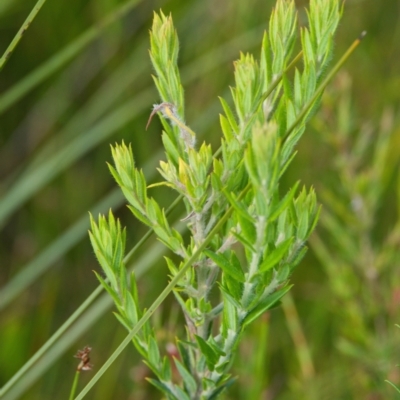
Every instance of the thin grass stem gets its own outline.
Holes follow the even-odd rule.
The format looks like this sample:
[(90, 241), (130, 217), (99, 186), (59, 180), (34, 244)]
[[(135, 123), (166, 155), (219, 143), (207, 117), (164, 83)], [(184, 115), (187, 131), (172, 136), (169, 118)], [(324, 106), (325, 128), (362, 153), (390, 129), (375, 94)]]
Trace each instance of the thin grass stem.
[(385, 380), (385, 382), (386, 382), (392, 386), (398, 393), (400, 393), (400, 389), (391, 382), (389, 380)]
[(103, 33), (104, 29), (124, 16), (136, 6), (142, 0), (129, 0), (96, 24), (88, 29), (68, 45), (64, 49), (57, 53), (14, 86), (3, 94), (0, 98), (0, 115), (31, 90), (37, 86), (71, 60), (88, 45)]
[[(100, 284), (85, 301), (81, 305), (29, 360), (16, 373), (0, 390), (0, 399), (13, 388), (16, 395), (10, 397), (10, 400), (18, 397), (19, 394), (23, 393), (24, 388), (18, 388), (17, 382), (26, 378), (29, 373), (33, 370), (33, 374), (23, 386), (27, 386), (36, 379), (49, 363), (48, 359), (53, 359), (61, 354), (66, 348), (70, 347), (72, 342), (93, 323), (94, 323), (101, 314), (112, 305), (112, 299), (107, 295), (97, 299), (104, 289)], [(128, 269), (134, 271), (137, 279), (145, 273), (152, 264), (161, 254), (159, 249), (164, 247), (160, 243), (156, 243), (148, 253), (132, 266)], [(129, 253), (124, 260), (128, 262), (139, 248), (148, 238), (153, 232), (149, 230)], [(80, 324), (71, 328), (71, 326), (86, 312), (85, 317), (81, 319)], [(87, 312), (90, 306), (92, 306), (90, 314)], [(63, 335), (68, 331), (68, 335)], [(34, 364), (36, 368), (31, 368)], [(92, 304), (96, 299), (96, 303)], [(42, 362), (41, 366), (38, 365)]]
[(75, 374), (69, 398), (69, 400), (73, 400), (74, 399), (80, 375), (80, 371), (78, 369)]
[(38, 0), (37, 2), (26, 19), (13, 39), (10, 44), (5, 51), (3, 55), (0, 59), (0, 71), (2, 70), (6, 63), (9, 59), (20, 41), (34, 19), (46, 1), (47, 0)]
[(355, 40), (334, 66), (319, 86), (315, 92), (313, 96), (305, 106), (296, 119), (286, 132), (284, 139), (288, 138), (293, 131), (299, 123), (306, 115), (312, 107), (312, 106), (325, 89), (330, 82), (337, 73), (359, 45), (366, 34), (366, 31), (363, 31), (359, 37)]

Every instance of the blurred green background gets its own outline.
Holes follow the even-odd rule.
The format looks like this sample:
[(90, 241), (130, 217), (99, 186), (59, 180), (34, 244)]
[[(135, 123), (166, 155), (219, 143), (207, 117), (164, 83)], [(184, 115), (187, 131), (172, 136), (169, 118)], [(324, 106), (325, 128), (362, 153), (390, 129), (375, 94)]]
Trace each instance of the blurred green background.
[[(147, 132), (145, 128), (152, 105), (159, 100), (151, 78), (148, 36), (154, 9), (172, 13), (181, 43), (180, 64), (185, 91), (187, 123), (216, 149), (220, 140), (218, 95), (229, 99), (229, 85), (233, 85), (233, 62), (241, 51), (251, 51), (258, 56), (262, 34), (267, 24), (274, 0), (141, 1), (101, 0), (47, 1), (0, 75), (0, 383), (1, 387), (78, 307), (98, 285), (92, 270), (99, 270), (87, 236), (89, 210), (96, 215), (111, 208), (127, 226), (129, 247), (134, 245), (146, 231), (129, 213), (106, 167), (111, 158), (109, 144), (122, 141), (132, 144), (137, 164), (142, 167), (151, 182), (159, 179), (155, 168), (162, 157), (159, 123), (155, 118)], [(233, 369), (239, 380), (224, 397), (228, 399), (395, 399), (397, 394), (384, 380), (400, 383), (396, 364), (400, 362), (400, 330), (393, 325), (400, 322), (399, 236), (398, 161), (400, 154), (400, 122), (397, 116), (400, 100), (400, 1), (347, 0), (334, 54), (335, 61), (364, 29), (369, 33), (328, 92), (319, 115), (311, 123), (298, 148), (298, 156), (285, 177), (286, 188), (300, 178), (305, 185), (314, 185), (322, 203), (334, 214), (352, 203), (345, 197), (353, 178), (340, 169), (345, 155), (354, 151), (352, 135), (365, 140), (365, 156), (354, 168), (356, 176), (368, 162), (380, 131), (387, 129), (390, 145), (381, 165), (384, 179), (373, 180), (368, 172), (360, 180), (360, 187), (380, 188), (378, 201), (371, 203), (372, 222), (353, 226), (344, 216), (339, 224), (354, 238), (369, 236), (370, 249), (381, 268), (374, 287), (362, 287), (341, 297), (341, 288), (357, 287), (345, 273), (337, 276), (331, 270), (352, 262), (340, 258), (352, 239), (337, 247), (338, 228), (323, 220), (308, 254), (292, 278), (294, 303), (300, 319), (290, 314), (291, 306), (273, 311), (247, 332)], [(92, 346), (92, 362), (96, 371), (126, 335), (114, 316), (106, 297), (88, 311), (24, 377), (18, 387), (9, 392), (5, 399), (67, 399), (77, 362), (73, 355), (86, 345)], [(148, 372), (131, 345), (88, 395), (88, 399), (156, 399), (162, 397), (143, 380)], [(139, 283), (144, 305), (149, 305), (167, 281), (162, 247), (151, 241), (134, 261), (143, 271)], [(36, 2), (32, 0), (0, 0), (0, 54), (5, 49)], [(162, 341), (174, 341), (174, 322), (181, 317), (173, 302), (168, 302), (156, 317)], [(304, 347), (312, 356), (313, 367), (306, 373), (298, 357)], [(166, 207), (175, 199), (173, 193), (163, 189), (153, 194)], [(349, 304), (364, 302), (363, 298), (374, 299), (360, 308), (365, 314), (351, 315)], [(296, 342), (297, 330), (287, 328), (299, 321), (307, 341)], [(300, 25), (306, 23), (305, 1), (297, 1)], [(377, 315), (385, 319), (385, 332), (381, 335), (374, 321)], [(321, 256), (320, 240), (337, 259)], [(354, 249), (353, 256), (371, 257), (362, 246)], [(334, 140), (347, 128), (348, 141)], [(94, 372), (86, 372), (79, 385), (88, 381)], [(179, 219), (179, 210), (170, 218)]]

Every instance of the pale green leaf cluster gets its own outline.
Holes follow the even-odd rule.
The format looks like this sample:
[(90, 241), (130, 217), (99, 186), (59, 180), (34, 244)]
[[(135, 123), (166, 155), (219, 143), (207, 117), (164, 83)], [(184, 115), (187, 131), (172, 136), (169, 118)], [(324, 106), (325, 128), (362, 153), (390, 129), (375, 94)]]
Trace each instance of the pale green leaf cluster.
[(112, 150), (112, 154), (116, 167), (109, 165), (110, 170), (116, 181), (121, 188), (129, 204), (129, 208), (135, 216), (142, 222), (153, 229), (161, 241), (174, 252), (180, 255), (185, 255), (185, 250), (182, 245), (183, 241), (181, 235), (175, 229), (171, 228), (164, 211), (160, 207), (154, 199), (148, 197), (146, 181), (142, 171), (136, 170), (131, 148), (122, 143), (121, 145), (116, 145)]
[[(319, 214), (314, 191), (304, 189), (297, 193), (298, 183), (282, 197), (279, 190), (280, 179), (294, 156), (294, 147), (304, 131), (305, 123), (320, 98), (312, 100), (332, 50), (333, 35), (340, 17), (338, 0), (317, 0), (310, 2), (309, 29), (302, 30), (304, 65), (301, 71), (296, 71), (293, 83), (283, 74), (289, 63), (297, 36), (297, 17), (293, 1), (279, 0), (271, 16), (269, 34), (265, 33), (259, 62), (252, 54), (241, 54), (235, 65), (235, 85), (232, 89), (233, 109), (226, 100), (220, 99), (224, 113), (220, 118), (222, 136), (220, 149), (213, 157), (210, 144), (196, 145), (196, 134), (184, 121), (184, 101), (177, 63), (178, 41), (171, 17), (156, 14), (151, 33), (151, 58), (156, 74), (154, 80), (163, 103), (154, 106), (153, 114), (158, 113), (162, 122), (166, 161), (160, 163), (161, 184), (167, 185), (182, 196), (186, 209), (186, 222), (191, 236), (186, 243), (178, 232), (171, 228), (164, 212), (155, 200), (149, 197), (144, 174), (135, 167), (132, 149), (124, 144), (113, 147), (112, 152), (115, 167), (109, 167), (129, 203), (129, 208), (138, 219), (151, 228), (159, 239), (181, 259), (166, 259), (172, 279), (181, 272), (185, 274), (175, 287), (174, 293), (185, 317), (186, 337), (177, 339), (178, 359), (166, 359), (148, 323), (134, 343), (157, 378), (149, 380), (169, 399), (214, 399), (232, 383), (229, 370), (245, 327), (266, 311), (272, 308), (290, 288), (289, 276), (306, 252), (305, 243), (315, 226)], [(92, 223), (92, 244), (108, 281), (98, 277), (117, 303), (121, 322), (129, 328), (137, 322), (140, 311), (133, 277), (127, 280), (117, 255), (125, 244), (125, 235), (110, 213), (108, 221), (101, 216), (98, 225)], [(204, 250), (189, 269), (183, 267), (205, 245)], [(182, 382), (172, 381), (171, 370), (176, 368)], [(219, 298), (210, 295), (219, 289)]]
[(110, 210), (108, 221), (104, 216), (100, 216), (97, 225), (91, 216), (91, 232), (89, 232), (91, 242), (97, 258), (105, 274), (106, 280), (100, 275), (96, 273), (96, 276), (113, 299), (117, 307), (118, 311), (117, 317), (129, 330), (137, 322), (140, 317), (140, 312), (138, 306), (137, 290), (134, 275), (128, 275), (123, 259), (124, 255), (126, 236), (126, 230), (121, 228), (120, 222), (115, 220)]

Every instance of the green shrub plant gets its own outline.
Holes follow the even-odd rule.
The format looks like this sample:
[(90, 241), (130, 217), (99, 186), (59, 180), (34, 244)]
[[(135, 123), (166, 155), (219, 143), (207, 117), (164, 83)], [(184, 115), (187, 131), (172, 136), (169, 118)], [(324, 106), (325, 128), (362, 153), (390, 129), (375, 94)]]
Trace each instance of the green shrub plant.
[[(325, 389), (319, 386), (321, 357), (312, 362), (312, 352), (306, 345), (290, 290), (291, 274), (307, 251), (306, 244), (316, 225), (320, 212), (313, 189), (299, 189), (299, 183), (293, 183), (288, 191), (282, 191), (282, 177), (296, 155), (295, 149), (309, 121), (320, 105), (324, 89), (360, 41), (356, 40), (329, 73), (327, 67), (332, 57), (334, 38), (344, 4), (339, 0), (310, 0), (306, 26), (299, 28), (294, 0), (277, 0), (262, 42), (260, 55), (242, 54), (234, 64), (235, 83), (229, 100), (220, 98), (223, 113), (218, 121), (222, 136), (218, 150), (201, 141), (206, 129), (192, 129), (195, 121), (188, 122), (181, 76), (197, 77), (229, 58), (232, 49), (254, 40), (256, 28), (251, 34), (235, 38), (183, 68), (178, 68), (179, 44), (172, 17), (155, 12), (150, 37), (150, 54), (159, 101), (150, 113), (148, 125), (157, 114), (161, 122), (165, 160), (160, 162), (161, 182), (149, 185), (154, 178), (136, 167), (136, 157), (144, 143), (150, 143), (149, 132), (143, 143), (117, 144), (111, 148), (113, 162), (109, 168), (135, 218), (149, 229), (132, 250), (126, 252), (126, 232), (112, 212), (95, 220), (91, 215), (90, 240), (102, 270), (96, 274), (100, 285), (38, 351), (0, 389), (0, 398), (17, 399), (113, 302), (116, 308), (116, 318), (130, 332), (102, 367), (95, 366), (95, 376), (80, 394), (76, 395), (80, 371), (91, 369), (89, 345), (76, 354), (80, 361), (69, 398), (82, 399), (127, 345), (132, 342), (148, 368), (149, 381), (168, 399), (218, 399), (235, 381), (233, 369), (239, 346), (245, 344), (245, 330), (257, 330), (256, 320), (282, 301), (303, 376), (302, 385), (289, 384), (291, 393), (301, 388), (304, 398), (320, 398)], [(368, 125), (354, 138), (356, 124), (350, 102), (350, 85), (342, 75), (345, 88), (338, 94), (325, 96), (323, 111), (311, 120), (335, 154), (334, 178), (317, 188), (324, 206), (319, 231), (311, 238), (311, 244), (328, 277), (325, 287), (329, 287), (335, 314), (332, 323), (341, 336), (335, 342), (342, 355), (332, 346), (340, 374), (329, 373), (329, 379), (335, 387), (326, 398), (386, 398), (376, 387), (386, 379), (396, 388), (398, 384), (392, 351), (398, 339), (394, 327), (399, 284), (396, 274), (400, 225), (398, 221), (379, 221), (387, 189), (392, 186), (397, 160), (394, 117), (392, 111), (385, 112), (376, 138)], [(122, 69), (93, 96), (93, 103), (85, 104), (60, 134), (67, 145), (59, 146), (51, 140), (38, 151), (21, 175), (16, 175), (0, 200), (0, 225), (5, 224), (12, 212), (60, 172), (144, 109), (153, 92), (146, 89), (108, 114), (128, 83), (141, 78), (145, 63), (132, 72), (130, 62), (125, 62)], [(106, 27), (126, 15), (141, 0), (128, 0), (0, 96), (0, 113), (5, 111), (18, 100), (67, 63), (101, 34)], [(0, 292), (0, 310), (13, 301), (56, 260), (84, 235), (88, 219), (84, 216), (77, 226), (55, 240), (56, 251), (46, 251), (18, 272)], [(162, 243), (151, 247), (152, 259), (159, 257), (161, 244), (167, 249), (168, 285), (147, 309), (137, 280), (152, 264), (135, 260), (134, 274), (127, 264), (152, 234)], [(166, 348), (159, 322), (153, 315), (171, 294), (182, 315), (169, 336), (177, 339)], [(45, 1), (39, 0), (0, 59), (0, 71), (4, 66)], [(152, 197), (161, 185), (178, 196), (166, 210)], [(266, 372), (251, 377), (259, 387), (242, 389), (252, 398), (258, 398), (265, 387)], [(122, 202), (122, 195), (114, 191), (95, 207), (93, 214)], [(180, 224), (173, 223), (170, 212), (180, 204), (185, 210)], [(256, 338), (263, 338), (268, 322), (266, 317)], [(258, 357), (264, 358), (266, 344), (262, 343)], [(331, 326), (326, 312), (321, 326)], [(338, 384), (337, 376), (346, 377), (346, 383)], [(140, 52), (136, 47), (131, 59), (136, 60)], [(212, 119), (205, 115), (204, 125), (209, 126)], [(289, 364), (295, 359), (290, 348)], [(386, 384), (387, 394), (394, 389)], [(266, 365), (264, 359), (258, 371)]]
[[(169, 399), (214, 399), (233, 383), (230, 368), (244, 330), (259, 316), (276, 305), (290, 288), (289, 277), (307, 250), (305, 244), (317, 221), (319, 213), (314, 190), (298, 189), (298, 182), (284, 195), (279, 192), (279, 181), (295, 155), (295, 147), (304, 132), (306, 122), (318, 107), (325, 83), (326, 69), (332, 55), (334, 34), (339, 22), (342, 6), (338, 0), (311, 0), (308, 13), (308, 28), (302, 28), (300, 33), (303, 67), (290, 75), (292, 53), (298, 36), (294, 1), (278, 0), (270, 20), (268, 33), (264, 34), (259, 62), (251, 54), (241, 54), (235, 65), (235, 85), (232, 89), (233, 107), (221, 98), (224, 114), (219, 117), (222, 132), (221, 147), (213, 154), (210, 144), (198, 143), (197, 134), (185, 122), (185, 104), (178, 66), (178, 39), (171, 19), (161, 12), (155, 15), (150, 37), (151, 44), (150, 55), (155, 72), (154, 81), (162, 102), (155, 105), (151, 117), (157, 113), (163, 125), (162, 139), (167, 160), (160, 162), (159, 171), (163, 179), (159, 184), (148, 186), (144, 174), (136, 168), (131, 145), (119, 144), (112, 147), (113, 164), (108, 167), (122, 191), (134, 216), (146, 225), (174, 255), (166, 259), (171, 280), (168, 286), (147, 311), (140, 303), (135, 275), (127, 271), (124, 260), (126, 233), (110, 211), (108, 217), (100, 216), (97, 223), (92, 217), (90, 237), (95, 253), (104, 274), (96, 275), (113, 300), (117, 309), (116, 318), (131, 332), (128, 336), (155, 376), (148, 380)], [(185, 325), (176, 341), (176, 356), (170, 358), (159, 344), (150, 317), (171, 291), (182, 309)], [(187, 240), (170, 225), (167, 214), (149, 193), (157, 185), (164, 185), (176, 191), (185, 204), (186, 222), (190, 234)], [(91, 384), (77, 398), (83, 398)]]

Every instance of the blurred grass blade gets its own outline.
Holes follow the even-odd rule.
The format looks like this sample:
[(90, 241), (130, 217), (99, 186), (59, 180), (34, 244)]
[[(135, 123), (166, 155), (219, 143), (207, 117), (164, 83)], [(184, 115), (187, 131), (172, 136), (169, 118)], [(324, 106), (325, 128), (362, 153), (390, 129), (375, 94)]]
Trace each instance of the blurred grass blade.
[(13, 86), (0, 97), (0, 115), (31, 90), (37, 86), (71, 60), (88, 45), (99, 36), (101, 35), (104, 29), (121, 18), (134, 8), (141, 0), (129, 0), (96, 24), (87, 30), (71, 43), (65, 47), (36, 69), (18, 83)]
[(0, 15), (8, 11), (8, 10), (12, 4), (14, 0), (2, 0), (0, 3)]
[[(69, 140), (76, 135), (92, 126), (96, 121), (108, 113), (129, 89), (147, 67), (146, 63), (139, 63), (135, 62), (146, 52), (147, 43), (142, 40), (114, 71), (108, 74), (91, 96), (68, 120), (61, 133), (50, 137), (51, 132), (60, 129), (59, 124), (66, 116), (71, 106), (96, 78), (101, 72), (116, 56), (120, 50), (117, 46), (106, 46), (98, 62), (92, 62), (93, 58), (90, 50), (83, 53), (67, 66), (61, 75), (51, 85), (24, 116), (8, 140), (0, 149), (0, 160), (10, 157), (22, 136), (32, 130), (32, 126), (36, 125), (38, 120), (43, 121), (43, 115), (46, 115), (45, 123), (41, 125), (41, 130), (39, 136), (31, 146), (33, 161), (30, 165), (31, 169), (35, 163), (40, 161), (40, 157), (46, 157), (50, 154), (54, 154), (62, 140)], [(12, 182), (14, 177), (23, 166), (18, 164), (7, 177), (7, 181), (3, 181), (4, 187), (9, 186), (8, 182)], [(79, 86), (71, 90), (71, 80), (80, 75), (81, 70), (85, 70), (85, 79), (81, 79)], [(59, 93), (66, 94), (59, 97)], [(56, 97), (58, 102), (53, 102)], [(34, 149), (39, 149), (34, 153)]]
[[(77, 136), (69, 143), (58, 147), (59, 151), (46, 158), (41, 165), (33, 169), (29, 165), (26, 172), (8, 190), (0, 201), (0, 228), (4, 225), (7, 218), (26, 201), (59, 173), (65, 169), (82, 156), (137, 116), (149, 106), (155, 97), (155, 91), (152, 85), (151, 89), (146, 89), (105, 117), (83, 134)], [(232, 54), (236, 52), (241, 43), (255, 43), (258, 37), (259, 27), (250, 32), (234, 39), (214, 50), (208, 55), (201, 57), (190, 65), (183, 68), (182, 76), (188, 76), (185, 81), (193, 80), (197, 77), (205, 74), (220, 64), (230, 59)], [(219, 57), (213, 57), (219, 53), (223, 55)]]
[[(88, 307), (99, 295), (103, 289), (100, 284), (97, 288), (64, 324), (57, 331), (35, 355), (0, 389), (0, 398), (7, 400), (13, 400), (18, 398), (55, 362), (74, 342), (78, 338), (85, 332), (113, 305), (111, 297), (107, 294), (103, 295), (99, 300), (88, 309)], [(156, 242), (145, 254), (134, 263), (134, 267), (130, 269), (135, 271), (135, 276), (139, 278), (164, 254), (165, 248), (161, 243)], [(82, 315), (82, 310), (86, 310), (81, 318), (72, 328), (69, 320), (76, 321), (75, 314)], [(177, 229), (179, 230), (183, 228), (183, 224), (178, 224)], [(65, 331), (69, 333), (64, 335)], [(31, 368), (34, 364), (35, 368)]]
[(0, 201), (0, 228), (4, 223), (6, 218), (28, 199), (59, 173), (65, 169), (82, 156), (113, 133), (122, 127), (136, 116), (147, 107), (153, 97), (153, 90), (146, 90), (139, 95), (116, 110), (93, 127), (83, 136), (79, 136), (74, 139), (63, 147), (58, 153), (48, 159), (30, 173), (24, 175), (8, 190)]
[[(41, 253), (25, 266), (21, 268), (17, 274), (11, 280), (11, 281), (0, 290), (0, 311), (4, 308), (40, 276), (46, 271), (64, 254), (87, 235), (87, 231), (90, 225), (87, 213), (86, 213), (62, 234), (45, 248)], [(109, 208), (117, 208), (124, 202), (124, 198), (119, 188), (116, 188), (91, 208), (91, 214), (96, 215), (99, 213), (106, 213)], [(147, 161), (143, 168), (144, 173), (148, 176), (149, 182), (155, 178), (157, 171), (154, 167), (163, 156), (163, 153), (160, 149), (151, 159)]]
[(0, 59), (0, 72), (10, 57), (21, 39), (38, 13), (46, 1), (47, 0), (38, 0), (36, 4), (33, 8), (28, 16), (15, 36), (1, 58)]
[[(89, 220), (87, 215), (84, 215), (62, 234), (52, 242), (37, 256), (25, 266), (20, 269), (16, 275), (12, 278), (10, 282), (0, 289), (0, 311), (13, 301), (37, 279), (51, 267), (62, 255), (66, 253), (86, 235), (89, 228)], [(104, 213), (110, 208), (115, 208), (122, 204), (124, 199), (120, 189), (115, 189), (93, 207), (91, 211), (93, 214)]]
[(120, 100), (127, 88), (132, 86), (134, 82), (142, 79), (141, 74), (146, 71), (147, 65), (141, 62), (136, 68), (132, 69), (133, 64), (143, 52), (143, 46), (140, 44), (126, 61), (112, 73), (106, 81), (98, 88), (89, 101), (85, 104), (71, 117), (63, 130), (52, 139), (48, 140), (40, 150), (36, 152), (29, 168), (34, 168), (56, 151), (62, 141), (66, 142), (70, 140), (81, 132), (90, 128), (98, 120), (114, 108), (116, 103)]

